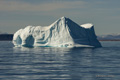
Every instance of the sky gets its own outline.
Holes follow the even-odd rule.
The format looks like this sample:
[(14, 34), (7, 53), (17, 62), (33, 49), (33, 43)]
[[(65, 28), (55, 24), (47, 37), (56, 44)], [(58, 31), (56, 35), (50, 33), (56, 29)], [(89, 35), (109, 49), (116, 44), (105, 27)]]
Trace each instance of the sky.
[(0, 32), (14, 33), (19, 29), (24, 28), (29, 25), (38, 26), (47, 26), (51, 24), (55, 21), (63, 16), (67, 17), (74, 21), (75, 22), (80, 25), (86, 23), (90, 23), (94, 24), (95, 31), (97, 35), (107, 34), (116, 33), (120, 33), (120, 0), (0, 0)]

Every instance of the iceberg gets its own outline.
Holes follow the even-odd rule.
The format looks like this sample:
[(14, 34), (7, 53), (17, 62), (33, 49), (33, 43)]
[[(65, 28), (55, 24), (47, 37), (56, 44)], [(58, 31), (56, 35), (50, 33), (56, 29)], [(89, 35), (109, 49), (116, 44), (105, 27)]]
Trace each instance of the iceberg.
[(71, 19), (64, 17), (62, 17), (49, 26), (28, 26), (23, 29), (18, 30), (14, 35), (13, 38), (13, 44), (17, 47), (25, 46), (26, 47), (37, 47), (35, 46), (44, 47), (101, 47), (101, 45), (99, 41), (98, 41), (96, 36), (95, 33), (94, 29), (94, 25), (90, 23), (79, 25), (71, 20)]

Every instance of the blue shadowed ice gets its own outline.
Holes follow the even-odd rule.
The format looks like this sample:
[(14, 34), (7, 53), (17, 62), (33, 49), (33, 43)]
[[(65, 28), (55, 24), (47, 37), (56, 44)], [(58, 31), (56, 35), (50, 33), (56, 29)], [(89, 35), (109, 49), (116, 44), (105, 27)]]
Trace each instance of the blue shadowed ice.
[(101, 45), (97, 39), (94, 31), (94, 27), (93, 24), (88, 23), (86, 24), (80, 25), (80, 26), (68, 18), (64, 17), (63, 17), (59, 19), (49, 26), (43, 26), (45, 27), (39, 26), (27, 26), (26, 28), (18, 30), (14, 35), (13, 40), (14, 45), (17, 46), (24, 46), (31, 47), (35, 46), (46, 47), (101, 47)]

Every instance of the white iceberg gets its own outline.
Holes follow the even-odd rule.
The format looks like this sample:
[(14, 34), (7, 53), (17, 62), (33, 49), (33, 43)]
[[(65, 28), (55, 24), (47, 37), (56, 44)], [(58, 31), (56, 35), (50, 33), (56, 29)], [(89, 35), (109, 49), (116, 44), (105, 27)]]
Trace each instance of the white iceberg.
[(80, 26), (68, 18), (64, 17), (63, 17), (59, 19), (49, 26), (43, 26), (45, 27), (39, 26), (27, 26), (26, 28), (18, 30), (14, 35), (13, 40), (13, 44), (16, 46), (21, 46), (32, 47), (36, 46), (45, 47), (101, 47), (101, 45), (99, 41), (98, 41), (94, 31), (94, 27), (93, 24), (88, 23), (86, 24), (80, 25)]

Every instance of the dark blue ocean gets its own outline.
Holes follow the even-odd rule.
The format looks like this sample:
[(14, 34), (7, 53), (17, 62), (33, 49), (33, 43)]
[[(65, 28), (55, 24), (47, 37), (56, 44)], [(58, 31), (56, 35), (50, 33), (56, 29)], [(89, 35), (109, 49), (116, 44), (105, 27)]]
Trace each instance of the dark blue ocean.
[(120, 80), (120, 41), (101, 41), (101, 43), (103, 47), (101, 48), (57, 48), (43, 47), (29, 48), (21, 47), (23, 48), (18, 48), (14, 47), (11, 41), (0, 41), (0, 80)]

